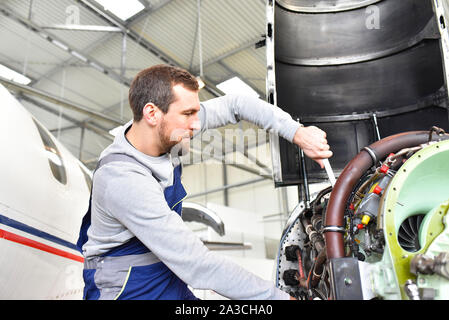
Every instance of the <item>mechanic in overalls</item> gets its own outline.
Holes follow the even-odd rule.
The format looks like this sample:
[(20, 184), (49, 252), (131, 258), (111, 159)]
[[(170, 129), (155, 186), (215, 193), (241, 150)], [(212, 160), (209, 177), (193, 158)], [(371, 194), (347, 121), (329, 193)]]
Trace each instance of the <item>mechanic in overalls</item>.
[(181, 165), (173, 165), (180, 151), (185, 153), (194, 134), (210, 129), (245, 120), (272, 131), (303, 148), (306, 155), (322, 164), (320, 159), (331, 157), (325, 133), (316, 127), (303, 127), (279, 108), (253, 97), (228, 95), (200, 103), (196, 78), (184, 70), (168, 65), (157, 65), (141, 71), (134, 79), (129, 90), (129, 102), (134, 116), (116, 136), (114, 142), (102, 152), (97, 168), (94, 173), (90, 204), (82, 223), (78, 245), (85, 259), (83, 274), (85, 284), (84, 299), (145, 299), (184, 300), (197, 299), (188, 288), (212, 290), (230, 299), (290, 299), (289, 295), (275, 287), (272, 282), (264, 280), (242, 268), (225, 257), (207, 249), (203, 243), (181, 218), (182, 201), (187, 195), (181, 183)]

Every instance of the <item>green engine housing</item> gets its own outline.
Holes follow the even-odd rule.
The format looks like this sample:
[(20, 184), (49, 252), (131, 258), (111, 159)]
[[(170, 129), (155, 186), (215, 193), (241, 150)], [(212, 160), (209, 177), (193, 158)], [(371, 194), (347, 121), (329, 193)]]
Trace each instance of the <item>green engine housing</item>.
[[(449, 279), (436, 274), (418, 275), (411, 273), (410, 266), (412, 259), (420, 253), (433, 258), (443, 252), (449, 252), (449, 141), (442, 141), (428, 146), (416, 153), (402, 165), (389, 184), (381, 199), (378, 214), (377, 227), (383, 231), (385, 240), (385, 249), (380, 261), (372, 263), (365, 263), (366, 274), (370, 281), (368, 289), (374, 297), (397, 300), (409, 298), (404, 289), (406, 282), (410, 280), (417, 285), (418, 291), (431, 290), (433, 299), (449, 299)], [(410, 246), (406, 243), (409, 239), (413, 242)]]

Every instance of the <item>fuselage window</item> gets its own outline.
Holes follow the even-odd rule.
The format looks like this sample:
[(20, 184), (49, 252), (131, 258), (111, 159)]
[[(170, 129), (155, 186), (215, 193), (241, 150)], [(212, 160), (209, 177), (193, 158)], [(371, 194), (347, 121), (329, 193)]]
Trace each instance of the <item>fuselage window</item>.
[(56, 145), (53, 141), (51, 137), (40, 124), (33, 119), (34, 122), (37, 128), (43, 142), (45, 149), (46, 155), (48, 158), (49, 164), (53, 175), (60, 183), (65, 185), (67, 182), (67, 177), (66, 172), (61, 155)]

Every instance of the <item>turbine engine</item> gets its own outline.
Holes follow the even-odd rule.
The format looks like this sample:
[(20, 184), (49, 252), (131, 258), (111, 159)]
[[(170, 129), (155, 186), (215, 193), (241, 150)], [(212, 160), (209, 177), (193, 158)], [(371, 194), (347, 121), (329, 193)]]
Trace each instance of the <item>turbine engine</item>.
[(282, 236), (278, 254), (276, 284), (283, 290), (300, 299), (449, 299), (449, 135), (439, 128), (433, 127), (429, 132), (419, 131), (402, 133), (385, 138), (366, 147), (346, 165), (333, 188), (329, 186), (315, 194), (310, 204), (301, 201), (292, 213)]

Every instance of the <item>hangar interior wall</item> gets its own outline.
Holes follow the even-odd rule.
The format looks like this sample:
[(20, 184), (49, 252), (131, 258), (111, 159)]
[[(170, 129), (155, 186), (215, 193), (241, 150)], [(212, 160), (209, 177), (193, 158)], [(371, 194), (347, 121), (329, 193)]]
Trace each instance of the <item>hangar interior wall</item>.
[[(274, 259), (277, 252), (280, 238), (289, 214), (298, 203), (298, 186), (282, 187), (276, 187), (272, 179), (262, 179), (258, 182), (210, 193), (205, 195), (194, 196), (212, 190), (216, 190), (226, 185), (233, 185), (258, 179), (260, 176), (226, 164), (226, 182), (223, 173), (223, 164), (213, 160), (208, 160), (200, 164), (185, 166), (183, 170), (183, 183), (188, 195), (193, 197), (185, 200), (203, 205), (213, 210), (222, 218), (225, 224), (226, 235), (221, 237), (209, 227), (195, 223), (189, 223), (192, 227), (204, 240), (213, 241), (236, 242), (250, 242), (253, 249), (227, 251), (223, 253), (236, 257), (261, 258)], [(268, 153), (268, 158), (258, 160), (271, 166), (271, 160)], [(321, 188), (322, 184), (311, 186), (311, 193)], [(256, 148), (248, 149), (254, 156), (257, 152)], [(268, 144), (258, 148), (269, 148)]]

